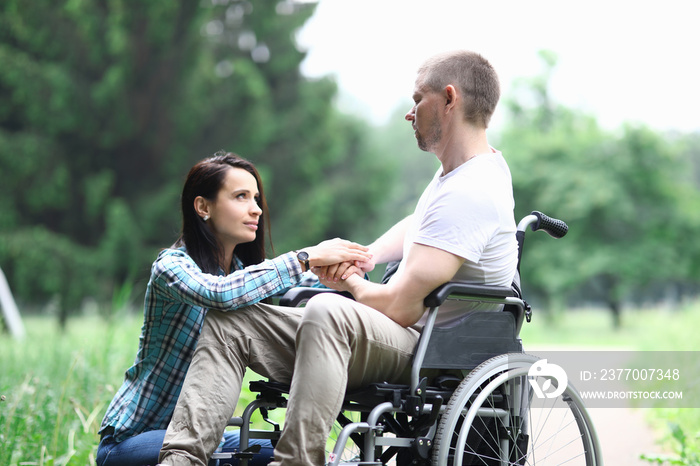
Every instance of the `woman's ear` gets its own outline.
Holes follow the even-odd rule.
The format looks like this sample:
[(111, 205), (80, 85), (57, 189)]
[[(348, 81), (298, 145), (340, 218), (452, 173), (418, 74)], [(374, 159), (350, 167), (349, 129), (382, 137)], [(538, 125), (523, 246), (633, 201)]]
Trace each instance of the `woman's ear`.
[(201, 217), (205, 221), (209, 220), (210, 214), (210, 206), (209, 202), (205, 198), (201, 196), (197, 196), (194, 200), (194, 208), (197, 215)]

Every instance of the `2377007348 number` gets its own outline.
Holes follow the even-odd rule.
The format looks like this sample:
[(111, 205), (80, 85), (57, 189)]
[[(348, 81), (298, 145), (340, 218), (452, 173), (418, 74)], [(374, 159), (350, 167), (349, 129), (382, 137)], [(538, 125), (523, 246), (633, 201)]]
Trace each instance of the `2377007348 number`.
[(656, 380), (660, 381), (667, 380), (672, 380), (676, 381), (680, 379), (680, 373), (679, 369), (628, 369), (601, 369), (599, 380), (608, 381), (622, 380), (627, 381), (651, 381)]

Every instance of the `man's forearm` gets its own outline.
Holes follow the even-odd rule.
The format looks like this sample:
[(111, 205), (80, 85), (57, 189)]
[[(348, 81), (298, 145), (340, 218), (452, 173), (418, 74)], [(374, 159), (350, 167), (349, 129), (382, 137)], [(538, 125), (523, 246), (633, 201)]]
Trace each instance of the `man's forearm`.
[(407, 327), (416, 323), (425, 311), (421, 300), (411, 299), (411, 297), (402, 295), (400, 290), (397, 287), (390, 284), (380, 284), (365, 280), (355, 275), (346, 280), (347, 289), (354, 296), (355, 300), (376, 310), (384, 314), (402, 326)]
[(397, 260), (401, 260), (403, 255), (403, 244), (405, 235), (412, 216), (411, 214), (396, 224), (371, 244), (368, 246), (374, 257), (374, 264), (382, 264)]

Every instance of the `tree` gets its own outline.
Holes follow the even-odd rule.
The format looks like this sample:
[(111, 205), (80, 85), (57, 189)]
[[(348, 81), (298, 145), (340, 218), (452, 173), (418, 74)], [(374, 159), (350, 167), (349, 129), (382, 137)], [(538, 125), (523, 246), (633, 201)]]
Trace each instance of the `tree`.
[[(234, 151), (258, 164), (265, 181), (279, 247), (298, 247), (357, 228), (359, 210), (371, 216), (380, 208), (376, 200), (388, 168), (365, 143), (366, 125), (338, 113), (332, 106), (337, 87), (331, 79), (309, 80), (300, 75), (299, 66), (304, 57), (294, 41), (294, 33), (313, 12), (314, 4), (278, 0), (193, 2), (188, 0), (140, 2), (129, 0), (65, 0), (54, 2), (8, 0), (0, 6), (0, 100), (0, 195), (0, 261), (21, 300), (37, 302), (61, 296), (61, 322), (88, 295), (108, 296), (116, 285), (145, 279), (156, 249), (172, 244), (179, 228), (178, 198), (185, 171), (195, 162), (221, 149)], [(64, 273), (46, 272), (46, 264), (53, 264)]]
[(551, 301), (559, 302), (567, 295), (605, 303), (611, 311), (615, 327), (620, 325), (620, 312), (624, 300), (653, 284), (692, 281), (693, 256), (689, 251), (697, 251), (688, 233), (696, 228), (700, 198), (689, 175), (688, 162), (677, 143), (644, 127), (625, 125), (617, 135), (600, 129), (594, 117), (555, 104), (549, 95), (547, 83), (557, 61), (551, 54), (542, 53), (546, 67), (543, 76), (521, 83), (520, 94), (507, 102), (512, 119), (503, 132), (501, 145), (509, 156), (520, 215), (528, 213), (522, 209), (539, 210), (567, 221), (571, 233), (559, 244), (546, 244), (535, 238), (528, 246), (528, 259), (524, 265), (524, 275), (530, 286)]

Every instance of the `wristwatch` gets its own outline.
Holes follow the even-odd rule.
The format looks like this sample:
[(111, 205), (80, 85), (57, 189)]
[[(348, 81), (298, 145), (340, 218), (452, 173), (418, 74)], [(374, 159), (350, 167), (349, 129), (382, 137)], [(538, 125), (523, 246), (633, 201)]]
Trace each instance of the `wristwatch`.
[(305, 272), (309, 270), (310, 269), (309, 256), (307, 252), (302, 250), (297, 253), (297, 258), (299, 262), (303, 265), (304, 271)]

